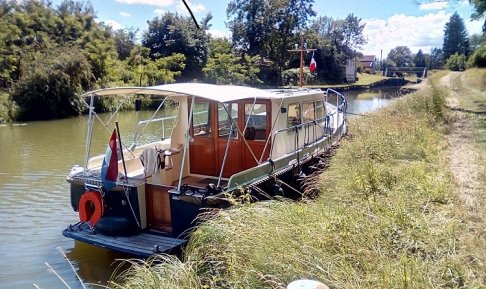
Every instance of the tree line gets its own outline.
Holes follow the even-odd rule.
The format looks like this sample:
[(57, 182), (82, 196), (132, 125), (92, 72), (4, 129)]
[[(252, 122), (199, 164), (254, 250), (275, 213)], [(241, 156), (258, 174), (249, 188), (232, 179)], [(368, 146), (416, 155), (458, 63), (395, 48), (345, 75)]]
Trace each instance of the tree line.
[(410, 66), (421, 67), (425, 67), (429, 69), (440, 69), (445, 68), (458, 71), (466, 69), (468, 67), (486, 67), (486, 34), (475, 34), (469, 37), (463, 20), (456, 12), (450, 18), (444, 28), (444, 42), (441, 48), (434, 47), (430, 53), (424, 53), (421, 49), (414, 55), (407, 46), (399, 46), (392, 49), (389, 53), (386, 60), (382, 65), (385, 67), (406, 67)]
[[(297, 83), (300, 54), (289, 51), (304, 40), (306, 47), (316, 49), (315, 54), (305, 53), (305, 63), (309, 63), (312, 55), (317, 63), (317, 71), (304, 70), (306, 83), (340, 83), (343, 79), (346, 61), (360, 57), (358, 51), (366, 42), (363, 33), (364, 25), (361, 19), (350, 13), (345, 19), (335, 19), (325, 16), (318, 16), (313, 7), (314, 0), (231, 0), (227, 6), (228, 28), (232, 34), (232, 39), (214, 38), (209, 34), (211, 13), (199, 21), (199, 30), (191, 18), (169, 12), (148, 21), (148, 30), (141, 33), (141, 39), (137, 39), (139, 32), (135, 27), (115, 30), (102, 22), (96, 21), (96, 15), (90, 2), (65, 1), (55, 8), (49, 1), (26, 0), (21, 2), (6, 0), (0, 0), (0, 97), (0, 117), (27, 120), (69, 117), (81, 113), (82, 107), (77, 96), (84, 91), (109, 86), (144, 86), (183, 81), (202, 81), (220, 84), (243, 84), (257, 86), (275, 86)], [(389, 65), (398, 65), (401, 57), (399, 52), (396, 57), (389, 55)], [(413, 60), (417, 63), (428, 56), (419, 51)], [(110, 103), (101, 104), (105, 109), (109, 109)], [(445, 48), (438, 53), (444, 59)], [(432, 52), (430, 66), (434, 65)]]

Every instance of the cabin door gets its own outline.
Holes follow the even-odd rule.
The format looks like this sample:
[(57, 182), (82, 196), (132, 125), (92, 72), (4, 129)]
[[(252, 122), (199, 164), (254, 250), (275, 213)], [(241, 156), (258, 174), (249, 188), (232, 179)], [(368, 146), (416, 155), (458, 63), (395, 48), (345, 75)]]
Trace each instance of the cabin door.
[[(199, 99), (196, 98), (193, 113), (193, 119), (190, 132), (193, 140), (190, 144), (190, 159), (191, 173), (218, 177), (223, 169), (222, 177), (229, 177), (234, 174), (252, 167), (268, 159), (271, 144), (267, 139), (271, 130), (271, 103), (267, 100), (260, 100), (255, 103), (251, 100), (232, 102), (222, 104)], [(248, 124), (245, 132), (242, 136), (246, 123)]]
[(215, 176), (217, 175), (215, 140), (215, 130), (213, 120), (215, 117), (215, 104), (209, 101), (196, 98), (194, 104), (190, 134), (193, 139), (190, 143), (190, 169), (191, 173), (196, 174)]
[(243, 129), (246, 123), (246, 129), (243, 143), (241, 148), (242, 150), (241, 157), (242, 155), (242, 170), (244, 170), (255, 166), (267, 160), (270, 152), (271, 140), (266, 142), (271, 130), (271, 102), (268, 100), (259, 100), (254, 105), (253, 101), (245, 101), (242, 103), (243, 119)]
[(238, 102), (230, 102), (232, 103), (217, 104), (217, 117), (218, 121), (217, 126), (217, 147), (218, 155), (217, 160), (218, 176), (223, 167), (223, 177), (228, 177), (240, 171), (242, 166), (241, 151), (241, 137), (240, 108)]

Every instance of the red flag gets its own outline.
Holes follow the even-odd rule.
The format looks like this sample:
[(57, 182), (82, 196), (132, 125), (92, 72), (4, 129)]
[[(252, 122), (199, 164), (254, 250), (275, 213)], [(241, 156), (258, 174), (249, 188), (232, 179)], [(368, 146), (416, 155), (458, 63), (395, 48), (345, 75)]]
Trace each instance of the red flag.
[(116, 138), (117, 140), (116, 128), (113, 132), (108, 145), (106, 151), (102, 166), (101, 175), (102, 182), (105, 189), (107, 191), (111, 190), (116, 184), (117, 179), (118, 175), (118, 162), (117, 149), (117, 145)]
[(317, 66), (317, 64), (314, 58), (314, 56), (313, 54), (310, 64), (309, 69), (312, 73), (313, 72), (316, 70)]

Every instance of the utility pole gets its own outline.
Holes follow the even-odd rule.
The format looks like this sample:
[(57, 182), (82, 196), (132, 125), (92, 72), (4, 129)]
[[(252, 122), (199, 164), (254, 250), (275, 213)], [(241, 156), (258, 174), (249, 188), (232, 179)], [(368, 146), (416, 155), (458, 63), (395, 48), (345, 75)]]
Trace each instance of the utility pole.
[(303, 77), (304, 57), (304, 52), (306, 52), (307, 53), (316, 51), (318, 49), (307, 49), (307, 47), (304, 47), (304, 40), (302, 32), (301, 35), (301, 41), (300, 48), (298, 48), (298, 44), (295, 45), (295, 49), (289, 50), (287, 51), (292, 52), (300, 52), (300, 64), (299, 81), (300, 87), (303, 87)]

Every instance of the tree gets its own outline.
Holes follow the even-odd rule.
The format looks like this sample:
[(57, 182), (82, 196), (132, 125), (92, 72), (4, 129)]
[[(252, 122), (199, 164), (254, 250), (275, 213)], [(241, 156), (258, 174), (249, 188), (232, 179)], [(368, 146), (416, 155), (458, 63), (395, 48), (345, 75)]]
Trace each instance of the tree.
[(430, 69), (441, 69), (444, 65), (444, 58), (443, 54), (442, 49), (438, 48), (433, 48), (431, 52), (430, 67)]
[(470, 67), (475, 67), (486, 68), (486, 42), (485, 42), (478, 48), (475, 51), (470, 57), (468, 60), (467, 66)]
[(145, 75), (145, 68), (151, 60), (150, 57), (150, 49), (141, 45), (135, 45), (135, 47), (131, 50), (130, 55), (128, 59), (128, 63), (129, 69), (132, 72), (135, 84), (135, 85), (142, 86), (142, 83), (145, 83), (144, 79)]
[(471, 51), (475, 51), (477, 49), (484, 43), (486, 43), (486, 33), (482, 34), (474, 34), (469, 37), (469, 42)]
[(117, 52), (120, 60), (124, 60), (128, 58), (130, 55), (131, 50), (133, 49), (135, 45), (136, 35), (138, 33), (138, 29), (134, 28), (130, 28), (126, 29), (120, 29), (113, 32), (113, 36)]
[(150, 86), (171, 83), (175, 82), (176, 77), (180, 76), (185, 67), (185, 63), (186, 58), (183, 54), (179, 53), (174, 53), (172, 55), (156, 59), (155, 61), (150, 61), (147, 66), (146, 72), (148, 80), (148, 85)]
[(153, 61), (150, 57), (150, 49), (141, 45), (136, 45), (132, 50), (127, 62), (129, 69), (132, 73), (135, 84), (140, 86), (147, 85), (155, 85), (175, 82), (176, 77), (180, 76), (185, 67), (185, 63), (186, 57), (182, 54), (178, 53), (165, 57), (159, 58)]
[(340, 22), (338, 33), (342, 34), (342, 40), (340, 45), (350, 51), (360, 49), (363, 45), (367, 43), (366, 39), (364, 38), (363, 31), (366, 25), (361, 23), (361, 18), (356, 17), (352, 14), (349, 14), (344, 21)]
[[(410, 49), (406, 46), (399, 46), (394, 48), (389, 52), (389, 53), (387, 57), (388, 61), (392, 66), (400, 67), (404, 67), (411, 66), (412, 64), (412, 54)], [(391, 64), (390, 61), (392, 62)]]
[[(306, 37), (309, 47), (318, 49), (314, 54), (317, 65), (317, 77), (320, 81), (327, 82), (341, 82), (344, 76), (344, 68), (348, 59), (354, 59), (357, 55), (356, 49), (367, 42), (363, 35), (363, 30), (365, 25), (361, 23), (361, 18), (357, 18), (353, 14), (349, 14), (344, 20), (337, 19), (337, 20), (327, 17), (319, 17), (311, 23), (307, 32)], [(307, 63), (311, 60), (308, 58)]]
[(256, 63), (261, 57), (257, 56), (241, 55), (239, 56), (232, 52), (231, 43), (229, 40), (222, 38), (212, 38), (210, 42), (210, 49), (208, 61), (206, 67), (203, 68), (204, 76), (210, 81), (219, 84), (260, 84), (261, 82), (257, 75), (260, 71), (260, 70)]
[(52, 47), (51, 49), (40, 52), (33, 52), (25, 56), (22, 60), (22, 74), (18, 82), (15, 83), (12, 90), (12, 98), (20, 107), (19, 118), (25, 120), (49, 119), (65, 117), (76, 115), (80, 113), (81, 107), (77, 95), (91, 86), (93, 78), (90, 68), (90, 64), (81, 52), (75, 47)]
[(227, 8), (227, 16), (231, 19), (228, 23), (229, 30), (232, 32), (233, 45), (238, 48), (251, 55), (260, 55), (264, 56), (266, 54), (265, 47), (265, 41), (270, 35), (270, 25), (271, 19), (266, 17), (267, 11), (268, 1), (254, 0), (244, 0), (242, 1), (230, 1)]
[(426, 60), (424, 55), (421, 49), (420, 49), (415, 56), (414, 55), (413, 61), (416, 67), (426, 67)]
[[(486, 0), (469, 0), (469, 1), (475, 8), (475, 12), (471, 15), (472, 19), (476, 19), (476, 20), (486, 16)], [(486, 19), (485, 17), (485, 21), (482, 27), (483, 33), (486, 33)]]
[(444, 31), (444, 40), (443, 47), (444, 59), (448, 59), (450, 55), (457, 54), (463, 54), (467, 57), (469, 54), (469, 46), (468, 35), (463, 19), (455, 12), (451, 17), (448, 23), (446, 23)]
[(189, 80), (196, 78), (202, 78), (202, 69), (206, 63), (208, 55), (209, 34), (206, 32), (209, 27), (209, 22), (212, 17), (210, 14), (203, 19), (201, 29), (197, 29), (193, 21), (190, 17), (185, 17), (172, 13), (165, 13), (163, 16), (154, 18), (153, 20), (148, 22), (149, 27), (142, 40), (142, 44), (146, 47), (150, 48), (150, 57), (154, 60), (162, 57), (166, 57), (176, 53), (180, 53), (184, 55), (186, 59), (185, 68), (182, 74), (182, 78)]
[(281, 72), (289, 61), (291, 53), (288, 50), (296, 43), (300, 43), (300, 34), (306, 26), (310, 17), (315, 16), (315, 12), (312, 8), (314, 0), (270, 0), (266, 1), (256, 0), (231, 0), (227, 9), (227, 14), (229, 19), (228, 26), (233, 35), (233, 41), (238, 49), (247, 54), (260, 56), (268, 59), (276, 65), (277, 74), (280, 79)]

